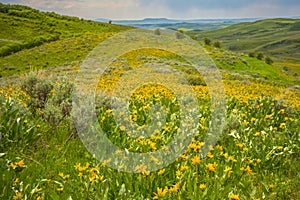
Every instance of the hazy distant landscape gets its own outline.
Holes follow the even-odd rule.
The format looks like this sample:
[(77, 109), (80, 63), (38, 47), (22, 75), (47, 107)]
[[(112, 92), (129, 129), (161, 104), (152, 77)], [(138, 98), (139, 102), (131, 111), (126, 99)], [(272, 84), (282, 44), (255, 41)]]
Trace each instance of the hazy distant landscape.
[[(138, 20), (118, 20), (110, 21), (114, 24), (118, 24), (120, 25), (131, 26), (141, 28), (153, 29), (156, 28), (166, 28), (173, 29), (178, 30), (176, 29), (195, 30), (213, 30), (226, 27), (235, 24), (242, 22), (253, 22), (257, 20), (258, 20), (258, 18), (236, 19), (205, 19), (183, 20), (179, 20), (163, 18), (144, 18), (146, 19)], [(105, 19), (96, 19), (96, 21), (103, 22), (108, 22), (111, 20)]]
[[(109, 16), (100, 15), (106, 18), (88, 19), (77, 16), (62, 15), (52, 11), (47, 3), (48, 12), (21, 5), (0, 4), (0, 187), (0, 199), (151, 199), (221, 199), (238, 200), (287, 199), (296, 200), (300, 198), (300, 140), (300, 17), (280, 17), (177, 20), (165, 18), (146, 18), (139, 20), (109, 20)], [(128, 162), (129, 156), (152, 155), (161, 150), (167, 156), (175, 149), (183, 152), (171, 162), (164, 166), (164, 159), (158, 156), (132, 163)], [(98, 145), (103, 145), (102, 137), (110, 140), (119, 150), (97, 151)], [(81, 0), (69, 6), (66, 2), (60, 9), (81, 5)], [(109, 152), (112, 156), (102, 160), (98, 157)], [(101, 2), (106, 5), (119, 7), (123, 4)], [(103, 130), (104, 136), (97, 132), (93, 135), (98, 126)], [(85, 120), (88, 115), (93, 115), (95, 121)], [(95, 101), (84, 104), (79, 104), (90, 98)], [(184, 123), (195, 121), (197, 126), (192, 129), (193, 125)], [(158, 41), (156, 49), (150, 41)], [(186, 56), (181, 52), (189, 52), (192, 56)], [(182, 143), (190, 137), (188, 145)], [(120, 110), (124, 105), (128, 112)], [(189, 107), (191, 102), (195, 102), (195, 106)], [(102, 69), (103, 63), (110, 63)], [(173, 30), (166, 34), (165, 29)], [(177, 95), (178, 91), (185, 95)]]

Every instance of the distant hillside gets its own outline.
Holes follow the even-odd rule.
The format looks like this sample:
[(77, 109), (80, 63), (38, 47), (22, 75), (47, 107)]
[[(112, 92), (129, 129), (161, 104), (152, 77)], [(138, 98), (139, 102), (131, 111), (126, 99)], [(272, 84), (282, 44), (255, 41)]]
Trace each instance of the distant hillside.
[(42, 12), (26, 6), (16, 5), (8, 5), (0, 3), (0, 52), (0, 56), (5, 56), (18, 51), (38, 46), (44, 43), (66, 38), (87, 34), (91, 34), (107, 32), (117, 32), (121, 30), (128, 29), (121, 26), (104, 23), (95, 22), (90, 20), (84, 20), (76, 17), (62, 16), (52, 12)]
[[(122, 25), (132, 26), (134, 27), (150, 29), (159, 28), (179, 29), (192, 30), (213, 30), (226, 27), (230, 25), (231, 25), (243, 22), (252, 22), (258, 20), (257, 18), (252, 18), (230, 19), (199, 19), (187, 20), (179, 19), (157, 18), (144, 18), (146, 19), (136, 20), (113, 20), (112, 23)], [(96, 21), (103, 22), (107, 22), (110, 20), (108, 19), (98, 18), (100, 19), (95, 19)]]
[(276, 19), (270, 19), (262, 20), (254, 22), (250, 22), (242, 23), (230, 26), (222, 29), (211, 31), (193, 31), (188, 33), (202, 42), (205, 38), (209, 38), (212, 40), (219, 40), (222, 42), (223, 46), (233, 51), (250, 52), (263, 52), (269, 56), (273, 56), (275, 60), (285, 62), (290, 61), (300, 63), (300, 19), (283, 19), (280, 18)]

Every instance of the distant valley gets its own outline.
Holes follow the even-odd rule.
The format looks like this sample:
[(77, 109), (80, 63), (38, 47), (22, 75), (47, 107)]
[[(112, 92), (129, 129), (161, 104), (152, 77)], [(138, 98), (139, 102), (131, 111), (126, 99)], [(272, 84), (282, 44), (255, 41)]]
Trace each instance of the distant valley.
[[(106, 22), (106, 23), (110, 22), (114, 24), (122, 25), (127, 26), (131, 26), (139, 28), (153, 29), (156, 28), (166, 28), (178, 30), (178, 29), (189, 30), (214, 30), (227, 27), (231, 25), (232, 25), (244, 22), (254, 22), (256, 21), (266, 19), (264, 18), (247, 18), (225, 19), (227, 18), (221, 19), (191, 19), (187, 20), (181, 19), (156, 18), (146, 18), (139, 20), (112, 20), (100, 18), (96, 19), (95, 20), (95, 21), (102, 22)], [(289, 18), (300, 18), (300, 17), (294, 16), (296, 17), (286, 17)]]

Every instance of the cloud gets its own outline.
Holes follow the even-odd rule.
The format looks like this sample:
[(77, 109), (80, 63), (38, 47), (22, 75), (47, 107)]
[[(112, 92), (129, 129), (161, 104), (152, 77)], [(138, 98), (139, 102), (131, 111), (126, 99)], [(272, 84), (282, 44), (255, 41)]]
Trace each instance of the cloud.
[(132, 19), (150, 17), (188, 18), (210, 18), (243, 17), (279, 16), (299, 15), (300, 5), (300, 1), (298, 0), (248, 0), (184, 0), (0, 0), (0, 2), (15, 4), (21, 4), (30, 6), (38, 9), (57, 12), (62, 14), (73, 15), (86, 18), (99, 18), (122, 19)]

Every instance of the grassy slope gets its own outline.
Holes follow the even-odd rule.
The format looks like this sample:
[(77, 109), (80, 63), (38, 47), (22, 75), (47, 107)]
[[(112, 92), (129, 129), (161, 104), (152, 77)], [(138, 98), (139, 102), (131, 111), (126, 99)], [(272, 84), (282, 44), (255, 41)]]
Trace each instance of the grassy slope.
[(59, 35), (61, 39), (62, 38), (69, 37), (86, 34), (87, 33), (112, 32), (117, 32), (126, 29), (125, 27), (103, 23), (96, 22), (89, 20), (85, 20), (77, 18), (78, 17), (63, 16), (53, 13), (46, 12), (42, 12), (25, 6), (15, 5), (5, 5), (0, 3), (0, 17), (1, 19), (0, 24), (1, 28), (0, 31), (1, 47), (4, 43), (19, 42), (29, 40), (34, 37), (41, 36)]
[(76, 17), (63, 16), (53, 13), (47, 13), (32, 9), (28, 7), (16, 5), (8, 5), (0, 4), (0, 50), (14, 44), (19, 44), (28, 42), (35, 38), (42, 37), (46, 38), (53, 37), (57, 37), (56, 41), (46, 42), (35, 47), (22, 49), (22, 50), (7, 56), (0, 58), (0, 77), (14, 75), (28, 72), (30, 68), (37, 69), (41, 69), (58, 66), (71, 63), (75, 61), (80, 61), (98, 44), (113, 33), (129, 29), (126, 27), (80, 19)]
[(229, 49), (235, 51), (251, 52), (252, 51), (262, 51), (278, 60), (285, 61), (289, 61), (300, 62), (300, 19), (269, 19), (255, 22), (247, 23), (242, 23), (238, 24), (222, 29), (211, 31), (192, 32), (190, 33), (200, 40), (206, 37), (210, 38), (214, 40), (221, 40), (224, 46)]

